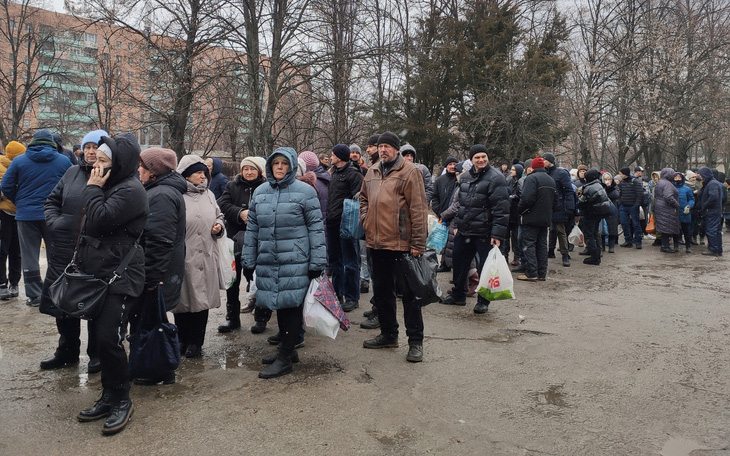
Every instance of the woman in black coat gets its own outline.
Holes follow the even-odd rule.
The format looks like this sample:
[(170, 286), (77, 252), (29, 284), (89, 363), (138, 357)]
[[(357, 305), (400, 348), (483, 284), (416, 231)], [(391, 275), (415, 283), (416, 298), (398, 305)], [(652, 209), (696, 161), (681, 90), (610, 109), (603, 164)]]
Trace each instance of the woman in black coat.
[[(226, 231), (229, 238), (233, 239), (235, 244), (236, 280), (234, 284), (226, 290), (227, 297), (226, 308), (226, 322), (218, 327), (218, 332), (225, 333), (240, 328), (240, 317), (241, 305), (240, 298), (241, 266), (240, 257), (244, 242), (249, 206), (255, 189), (266, 181), (264, 177), (264, 170), (265, 162), (263, 158), (253, 157), (245, 157), (241, 163), (241, 172), (236, 178), (228, 182), (223, 193), (217, 202), (225, 218)], [(252, 329), (255, 333), (260, 326), (263, 331), (272, 314), (271, 310), (259, 306), (254, 309), (254, 318), (256, 323)]]
[[(609, 199), (614, 206), (611, 215), (604, 218), (606, 222), (608, 233), (608, 252), (613, 254), (615, 245), (618, 241), (618, 227), (619, 223), (618, 206), (620, 198), (620, 193), (615, 181), (609, 172), (605, 172), (602, 176), (603, 181), (606, 192)], [(600, 237), (603, 241), (603, 236)]]
[(123, 343), (129, 308), (142, 293), (144, 286), (144, 253), (137, 243), (145, 227), (148, 211), (148, 203), (144, 188), (135, 174), (139, 161), (140, 147), (132, 134), (121, 134), (112, 138), (102, 137), (97, 153), (97, 159), (86, 186), (82, 192), (82, 200), (85, 216), (77, 254), (77, 262), (80, 270), (93, 274), (100, 279), (109, 281), (128, 253), (134, 248), (132, 259), (119, 278), (109, 285), (101, 314), (90, 322), (94, 334), (101, 365), (102, 395), (95, 405), (78, 413), (78, 420), (84, 422), (107, 418), (102, 428), (102, 434), (110, 435), (123, 430), (134, 410), (129, 395), (130, 385), (127, 355)]

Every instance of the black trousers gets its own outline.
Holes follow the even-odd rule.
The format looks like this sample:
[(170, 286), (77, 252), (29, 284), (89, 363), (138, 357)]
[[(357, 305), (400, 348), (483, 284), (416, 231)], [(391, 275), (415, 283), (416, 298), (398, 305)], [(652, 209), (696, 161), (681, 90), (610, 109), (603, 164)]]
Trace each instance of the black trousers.
[[(81, 320), (77, 318), (66, 317), (64, 318), (56, 318), (56, 323), (59, 334), (58, 348), (56, 350), (56, 355), (68, 359), (75, 359), (79, 357), (80, 349)], [(93, 330), (94, 326), (90, 321), (87, 325), (88, 336), (87, 355), (91, 358), (98, 358), (96, 346), (96, 337)]]
[(548, 263), (548, 227), (540, 227), (538, 226), (522, 225), (522, 241), (525, 264), (524, 262), (526, 276), (533, 277), (545, 278), (547, 273)]
[(127, 320), (130, 305), (136, 298), (123, 295), (108, 294), (102, 311), (99, 317), (89, 321), (90, 330), (94, 336), (98, 356), (101, 366), (101, 377), (102, 385), (105, 390), (113, 391), (121, 396), (128, 395), (129, 387), (129, 374), (127, 354), (123, 345), (126, 332)]
[[(22, 268), (20, 248), (17, 227), (17, 223), (14, 217), (0, 210), (0, 285), (9, 284), (17, 286), (20, 280)], [(6, 270), (6, 263), (8, 263), (8, 267)]]
[(281, 350), (286, 353), (291, 353), (295, 348), (296, 343), (300, 340), (303, 324), (303, 304), (295, 308), (277, 309), (277, 321), (279, 330), (281, 337)]
[[(453, 272), (454, 286), (451, 295), (458, 301), (466, 300), (467, 282), (472, 261), (478, 253), (478, 260), (477, 271), (480, 275), (490, 250), (492, 249), (490, 238), (473, 236), (467, 237), (458, 232), (454, 239), (453, 262)], [(490, 302), (478, 295), (477, 301), (488, 305)]]
[(601, 218), (585, 217), (581, 217), (584, 229), (582, 229), (586, 246), (591, 258), (600, 260), (601, 256), (601, 249), (599, 239), (599, 227), (602, 220)]
[(203, 346), (207, 324), (209, 313), (209, 309), (197, 312), (192, 312), (174, 313), (174, 320), (175, 324), (178, 328), (178, 333), (180, 344), (183, 348), (192, 345)]
[(400, 271), (398, 263), (405, 256), (406, 252), (386, 250), (369, 249), (372, 268), (373, 293), (381, 326), (381, 333), (391, 337), (397, 337), (399, 332), (399, 326), (396, 315), (396, 289), (401, 290), (403, 297), (404, 320), (409, 343), (422, 343), (424, 328), (421, 307), (413, 303), (413, 297), (408, 287), (404, 282), (404, 276)]
[(236, 279), (233, 285), (226, 290), (226, 320), (234, 322), (240, 322), (240, 316), (241, 304), (239, 296), (240, 292), (240, 287), (242, 276), (242, 266), (240, 260), (240, 255), (235, 255), (236, 273)]

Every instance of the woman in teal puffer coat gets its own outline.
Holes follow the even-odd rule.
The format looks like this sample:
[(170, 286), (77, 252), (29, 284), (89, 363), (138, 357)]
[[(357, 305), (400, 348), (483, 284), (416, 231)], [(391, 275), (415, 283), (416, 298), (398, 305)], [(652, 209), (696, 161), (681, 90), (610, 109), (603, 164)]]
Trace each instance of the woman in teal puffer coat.
[(311, 279), (319, 277), (326, 266), (325, 240), (319, 199), (313, 187), (295, 178), (298, 165), (296, 152), (291, 148), (277, 148), (266, 162), (267, 181), (256, 189), (250, 204), (242, 260), (245, 276), (250, 282), (255, 268), (257, 291), (256, 296), (257, 304), (277, 311), (277, 319), (281, 336), (281, 343), (277, 357), (264, 357), (263, 362), (271, 365), (259, 373), (259, 378), (273, 378), (292, 372), (292, 363), (299, 361), (295, 348), (302, 325), (302, 306)]

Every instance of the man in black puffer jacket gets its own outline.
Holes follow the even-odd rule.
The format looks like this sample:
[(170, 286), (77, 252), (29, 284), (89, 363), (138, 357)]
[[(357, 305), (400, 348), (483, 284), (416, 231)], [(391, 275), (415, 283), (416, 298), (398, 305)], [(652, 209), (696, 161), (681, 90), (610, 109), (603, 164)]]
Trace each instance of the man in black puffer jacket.
[(589, 257), (584, 259), (583, 264), (600, 265), (601, 259), (601, 251), (599, 239), (599, 227), (603, 218), (611, 214), (611, 204), (604, 187), (600, 180), (600, 172), (596, 168), (588, 170), (585, 174), (585, 179), (587, 183), (581, 187), (578, 206), (582, 213), (585, 241)]
[(548, 266), (548, 229), (551, 224), (552, 214), (557, 205), (557, 193), (555, 181), (545, 171), (543, 158), (538, 157), (533, 159), (530, 166), (532, 170), (523, 182), (521, 197), (517, 206), (517, 210), (522, 228), (522, 241), (525, 264), (525, 274), (519, 275), (516, 279), (528, 281), (545, 280)]
[[(506, 180), (500, 171), (490, 166), (487, 148), (479, 143), (470, 148), (470, 158), (474, 166), (462, 176), (459, 185), (459, 211), (455, 221), (455, 227), (458, 231), (454, 240), (453, 262), (454, 268), (454, 287), (451, 293), (442, 300), (444, 304), (465, 306), (467, 277), (471, 261), (478, 252), (479, 258), (478, 272), (482, 270), (485, 261), (492, 247), (498, 248), (508, 234), (510, 207)], [(479, 314), (486, 313), (490, 302), (479, 296), (473, 311)]]
[(620, 196), (619, 215), (624, 234), (625, 242), (620, 247), (631, 247), (635, 244), (637, 249), (642, 249), (642, 230), (640, 220), (640, 207), (643, 200), (643, 187), (640, 179), (633, 178), (630, 174), (630, 168), (625, 167), (620, 169), (621, 181), (619, 185)]
[(562, 264), (565, 268), (570, 266), (570, 259), (568, 246), (566, 225), (575, 216), (575, 193), (571, 181), (570, 175), (568, 171), (555, 165), (556, 158), (550, 153), (546, 153), (542, 155), (547, 173), (556, 182), (557, 196), (557, 204), (555, 209), (552, 214), (552, 222), (550, 234), (549, 257), (554, 258), (554, 250), (556, 242), (559, 243), (560, 252), (562, 257)]

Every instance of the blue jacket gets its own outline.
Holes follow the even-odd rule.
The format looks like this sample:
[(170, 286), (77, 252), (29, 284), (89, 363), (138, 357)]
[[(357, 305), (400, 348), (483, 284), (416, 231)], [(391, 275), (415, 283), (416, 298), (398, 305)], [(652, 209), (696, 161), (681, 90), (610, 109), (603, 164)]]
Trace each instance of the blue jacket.
[(552, 221), (556, 223), (566, 223), (569, 217), (571, 217), (575, 214), (576, 198), (569, 172), (565, 169), (554, 166), (547, 169), (548, 174), (555, 181), (557, 192), (557, 203), (552, 213)]
[[(309, 271), (324, 271), (326, 264), (325, 239), (319, 200), (315, 189), (309, 184), (299, 181), (295, 177), (298, 165), (296, 152), (289, 147), (276, 149), (267, 160), (266, 167), (267, 182), (261, 185), (255, 190), (250, 204), (242, 258), (244, 268), (255, 269), (257, 290), (256, 296), (257, 304), (273, 310), (302, 306), (310, 282)], [(281, 181), (275, 181), (271, 166), (272, 158), (283, 155), (290, 163), (290, 169)]]
[(216, 199), (220, 198), (223, 193), (228, 182), (228, 178), (221, 172), (223, 164), (222, 160), (219, 158), (212, 158), (213, 164), (211, 182), (211, 184), (209, 188), (214, 195)]
[(44, 205), (46, 200), (72, 163), (66, 156), (57, 153), (55, 142), (41, 139), (32, 141), (24, 154), (14, 159), (3, 177), (0, 188), (5, 196), (17, 206), (16, 221), (36, 221), (45, 220), (44, 211)]
[(723, 185), (715, 179), (711, 170), (707, 167), (703, 167), (698, 171), (703, 180), (702, 183), (702, 187), (701, 206), (702, 216), (722, 216)]
[(691, 213), (687, 214), (684, 214), (684, 208), (689, 205), (690, 209), (694, 207), (695, 199), (691, 188), (685, 185), (685, 177), (681, 172), (676, 172), (675, 176), (679, 174), (682, 178), (681, 182), (674, 181), (675, 187), (677, 187), (678, 192), (679, 212), (679, 217), (680, 223), (691, 223)]

